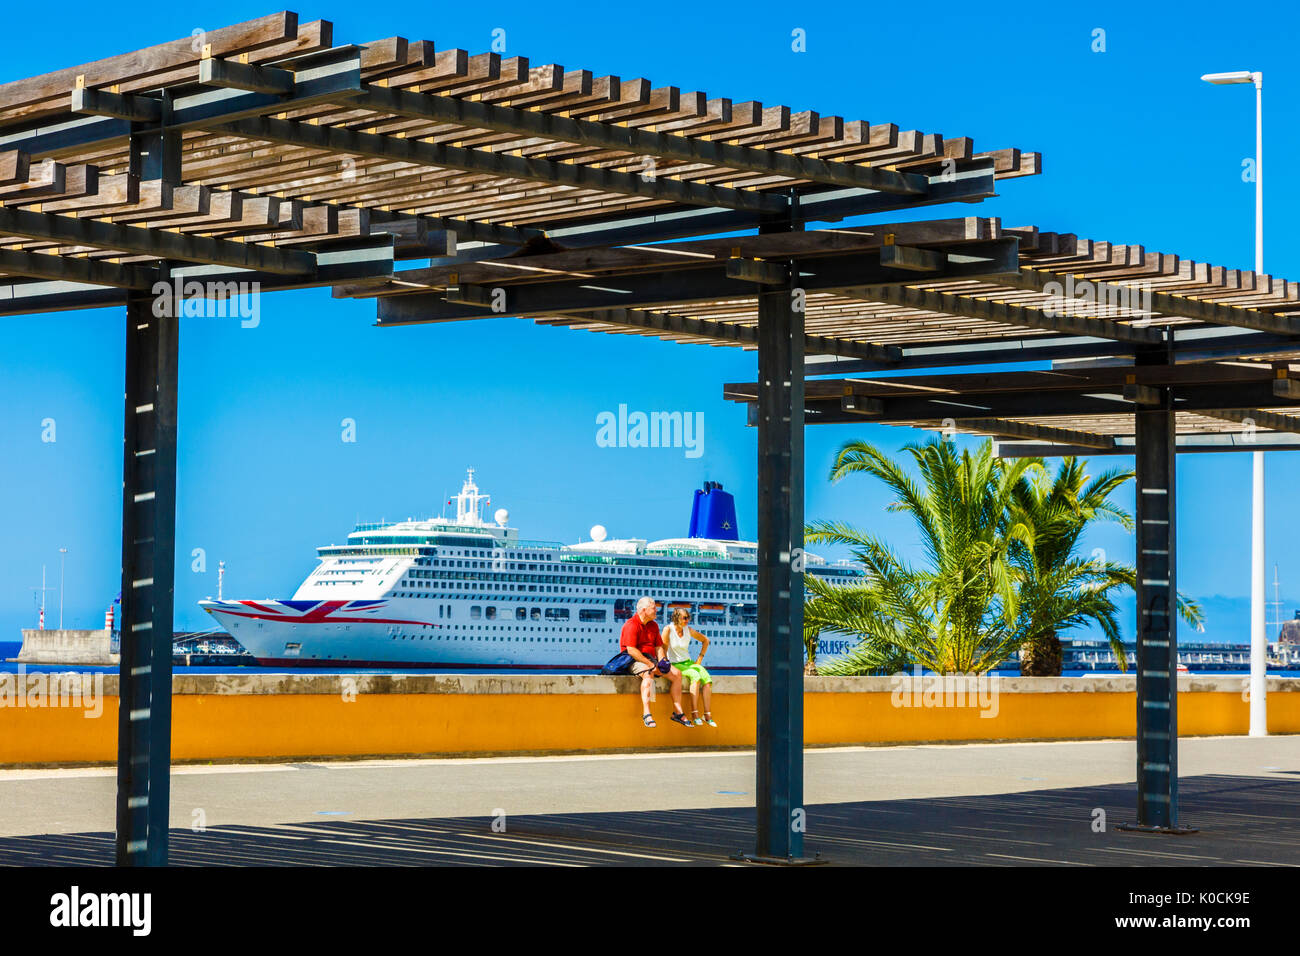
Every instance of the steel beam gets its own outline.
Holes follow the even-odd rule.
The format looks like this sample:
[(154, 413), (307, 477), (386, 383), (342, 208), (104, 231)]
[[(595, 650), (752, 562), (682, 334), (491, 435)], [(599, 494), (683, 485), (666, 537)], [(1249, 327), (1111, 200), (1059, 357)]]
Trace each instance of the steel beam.
[(106, 90), (77, 87), (72, 90), (70, 103), (72, 113), (90, 114), (135, 122), (156, 123), (161, 121), (163, 114), (163, 103), (157, 98), (131, 94), (119, 94)]
[(119, 866), (164, 866), (167, 861), (171, 716), (172, 633), (173, 629), (178, 348), (179, 324), (174, 309), (154, 310), (154, 295), (131, 291), (126, 308), (126, 372), (123, 473), (121, 634), (116, 825), (116, 861)]
[[(893, 284), (881, 286), (869, 286), (855, 293), (859, 298), (901, 307), (972, 318), (992, 323), (1012, 325), (1145, 344), (1159, 344), (1164, 342), (1164, 333), (1156, 329), (1130, 326), (1109, 320), (1085, 316), (1075, 316), (1051, 313), (1046, 310)], [(940, 274), (908, 280), (914, 282), (940, 279)], [(933, 255), (933, 250), (921, 250)]]
[[(933, 344), (903, 344), (899, 346), (900, 358), (895, 368), (922, 369), (993, 364), (1006, 365), (1063, 359), (1083, 360), (1096, 358), (1125, 365), (1135, 352), (1132, 346), (1097, 338), (1069, 336), (1032, 336), (1032, 337)], [(809, 361), (806, 366), (808, 376), (840, 376), (888, 370), (879, 364), (857, 359), (821, 359)]]
[(78, 281), (45, 281), (11, 282), (0, 286), (0, 315), (34, 314), (118, 305), (124, 306), (126, 301), (126, 289), (105, 286), (84, 284)]
[[(1031, 390), (950, 394), (892, 395), (880, 397), (881, 409), (876, 419), (883, 422), (941, 421), (945, 419), (1015, 419), (1060, 416), (1126, 415), (1144, 407), (1125, 400), (1118, 391), (1101, 386), (1085, 391)], [(1176, 386), (1170, 388), (1178, 411), (1208, 414), (1217, 409), (1234, 409), (1281, 403), (1270, 395), (1269, 383), (1265, 381)], [(840, 423), (856, 420), (842, 413), (839, 396), (819, 395), (807, 398), (807, 410), (821, 423)], [(754, 401), (751, 391), (734, 388), (727, 395), (737, 401)]]
[[(166, 127), (148, 127), (131, 136), (128, 145), (128, 165), (127, 172), (141, 182), (160, 181), (174, 188), (183, 182), (182, 167), (182, 137), (180, 132)], [(165, 111), (170, 111), (171, 94), (164, 94), (162, 102)]]
[[(458, 243), (490, 243), (490, 246), (470, 247), (474, 249), (492, 248), (495, 255), (506, 255), (532, 240), (541, 239), (545, 234), (541, 229), (514, 227), (468, 219), (386, 211), (371, 208), (372, 232), (384, 231), (389, 223), (422, 223), (429, 232), (443, 231), (454, 232)], [(437, 262), (460, 257), (459, 251), (453, 256), (433, 254), (431, 249), (429, 257)]]
[[(650, 274), (612, 276), (601, 280), (598, 286), (589, 279), (516, 282), (499, 287), (505, 290), (505, 307), (498, 313), (461, 304), (449, 303), (441, 293), (412, 293), (381, 298), (377, 305), (381, 325), (469, 319), (504, 314), (523, 318), (597, 311), (610, 308), (638, 308), (756, 297), (758, 292), (753, 282), (728, 276), (725, 265)], [(879, 249), (807, 260), (801, 264), (798, 286), (808, 292), (851, 294), (860, 286), (887, 281), (897, 273), (879, 264)], [(1017, 239), (1011, 238), (961, 244), (964, 261), (951, 261), (939, 279), (993, 275), (1015, 267)]]
[[(750, 212), (716, 209), (670, 209), (631, 216), (625, 213), (606, 214), (548, 230), (548, 235), (558, 243), (571, 247), (638, 244), (695, 236), (723, 234), (757, 228), (761, 223), (762, 216)], [(937, 174), (926, 177), (928, 184), (925, 199), (910, 198), (868, 189), (844, 188), (801, 194), (798, 213), (800, 223), (838, 222), (848, 217), (888, 212), (950, 202), (976, 202), (996, 195), (993, 162), (987, 160), (951, 176)]]
[[(0, 250), (0, 273), (11, 276), (21, 276), (58, 282), (72, 282), (126, 289), (148, 289), (152, 284), (157, 271), (149, 267), (131, 264), (113, 264), (97, 260), (75, 258), (16, 250)], [(0, 297), (0, 309), (4, 303)]]
[(1128, 382), (1123, 385), (1122, 392), (1124, 399), (1139, 405), (1159, 405), (1163, 399), (1159, 390), (1150, 386), (1134, 382)]
[[(631, 215), (625, 212), (604, 213), (547, 229), (547, 236), (565, 248), (578, 248), (642, 244), (696, 236), (731, 233), (755, 229), (761, 224), (762, 215), (750, 212), (722, 209), (694, 209), (669, 208)], [(849, 217), (916, 208), (926, 205), (955, 202), (975, 202), (996, 195), (993, 162), (981, 162), (950, 177), (937, 174), (929, 177), (925, 200), (911, 200), (892, 194), (866, 189), (837, 189), (801, 194), (799, 210), (800, 223), (837, 222)], [(488, 245), (461, 249), (461, 255), (468, 261), (497, 258), (513, 251)]]
[[(1240, 432), (1186, 434), (1178, 436), (1175, 445), (1177, 454), (1202, 454), (1244, 452), (1300, 451), (1300, 436), (1289, 434), (1271, 434), (1249, 440)], [(997, 454), (1003, 458), (1083, 456), (1130, 456), (1135, 454), (1135, 441), (1133, 436), (1116, 435), (1113, 449), (1106, 450), (1076, 445), (1047, 444), (1030, 441), (997, 442)]]
[(122, 252), (168, 259), (224, 265), (286, 275), (309, 275), (315, 272), (315, 257), (309, 252), (172, 232), (162, 229), (150, 229), (106, 222), (101, 220), (52, 214), (11, 207), (0, 207), (0, 235), (52, 240), (69, 245), (84, 245)]
[(906, 271), (922, 273), (940, 271), (947, 265), (946, 254), (929, 249), (898, 245), (891, 241), (887, 240), (881, 251), (881, 263), (886, 266)]
[(679, 136), (609, 123), (569, 118), (558, 114), (506, 107), (471, 99), (422, 94), (404, 90), (382, 88), (371, 85), (356, 103), (361, 108), (477, 129), (485, 129), (646, 156), (849, 187), (859, 187), (915, 198), (923, 197), (927, 191), (926, 177), (913, 173), (903, 173), (881, 167), (822, 160), (770, 150), (728, 144), (719, 140)]
[(179, 130), (203, 129), (215, 123), (276, 114), (311, 105), (326, 103), (346, 104), (362, 93), (360, 48), (353, 46), (340, 46), (295, 58), (282, 65), (292, 70), (294, 81), (291, 91), (287, 93), (243, 88), (234, 83), (234, 70), (215, 66), (205, 67), (201, 60), (196, 78), (201, 81), (205, 71), (211, 71), (218, 85), (175, 96), (167, 123)]
[(898, 360), (900, 351), (896, 346), (862, 342), (818, 335), (805, 335), (804, 355), (857, 356), (865, 359), (874, 356), (873, 361), (884, 368), (888, 368)]
[(883, 404), (880, 400), (851, 394), (846, 394), (840, 398), (840, 408), (843, 413), (867, 417), (875, 417), (883, 411)]
[(778, 194), (722, 187), (661, 177), (650, 181), (637, 174), (578, 164), (572, 164), (378, 134), (364, 133), (340, 127), (321, 126), (260, 116), (207, 126), (210, 132), (269, 142), (352, 155), (366, 156), (440, 169), (452, 169), (600, 192), (615, 193), (690, 205), (771, 213), (784, 208), (787, 201)]
[[(803, 373), (804, 320), (792, 282), (781, 288), (766, 288), (759, 294), (758, 367), (758, 461), (759, 483), (757, 579), (758, 583), (756, 781), (757, 859), (773, 862), (801, 862), (807, 814), (803, 805), (803, 574), (804, 428)], [(787, 231), (793, 224), (788, 221), (763, 228), (766, 232)], [(791, 261), (789, 274), (797, 277), (800, 269)]]
[[(1291, 336), (1300, 335), (1300, 319), (1259, 310), (1211, 302), (1179, 295), (1143, 289), (1141, 280), (1126, 284), (1090, 280), (1084, 274), (1076, 284), (1094, 289), (1098, 301), (1106, 301), (1113, 295), (1113, 301), (1125, 301), (1124, 297), (1139, 298), (1142, 306), (1162, 315), (1180, 316), (1216, 325), (1225, 325)], [(1049, 284), (1065, 288), (1072, 280), (1068, 273), (1058, 273), (1027, 266), (1020, 269), (1017, 275), (1008, 280), (1008, 284), (1032, 291), (1044, 291)]]
[[(1045, 335), (994, 340), (965, 340), (938, 344), (916, 343), (899, 345), (902, 352), (898, 368), (932, 368), (966, 365), (1003, 364), (1057, 360), (1074, 363), (1089, 359), (1097, 360), (1097, 364), (1131, 364), (1138, 344), (1078, 335)], [(1293, 354), (1300, 345), (1300, 340), (1291, 336), (1218, 326), (1174, 326), (1169, 328), (1171, 356), (1181, 362)], [(841, 375), (884, 370), (873, 364), (857, 360), (809, 363), (809, 375)]]
[(1073, 429), (1060, 428), (1025, 422), (1000, 419), (984, 419), (958, 418), (954, 420), (956, 428), (997, 436), (1024, 439), (1034, 439), (1050, 443), (1070, 445), (1101, 450), (1109, 450), (1115, 448), (1115, 441), (1113, 436)]
[(1300, 382), (1289, 378), (1279, 377), (1272, 381), (1273, 394), (1279, 398), (1292, 400), (1300, 399)]
[[(568, 317), (583, 322), (592, 322), (694, 336), (722, 341), (756, 345), (759, 341), (759, 332), (757, 327), (697, 318), (665, 312), (654, 312), (632, 309), (607, 309), (584, 313), (575, 313)], [(887, 365), (898, 353), (892, 346), (820, 336), (804, 335), (805, 353), (815, 353), (863, 357)]]
[[(259, 293), (369, 281), (386, 282), (393, 276), (394, 238), (391, 234), (381, 234), (354, 240), (334, 242), (314, 253), (318, 266), (312, 275), (301, 277), (209, 264), (173, 263), (170, 275), (189, 284), (182, 289), (186, 300), (220, 296), (230, 283), (257, 284)], [(0, 283), (0, 316), (126, 305), (128, 288), (151, 288), (159, 273), (143, 266), (114, 266), (94, 260), (61, 260), (69, 267), (62, 277), (50, 276), (47, 281)], [(50, 270), (43, 260), (56, 257), (21, 253), (12, 259), (0, 253), (0, 273), (10, 261), (19, 266), (15, 274)], [(148, 275), (153, 277), (139, 286), (132, 284)]]
[(207, 86), (214, 86), (245, 91), (286, 96), (293, 94), (295, 87), (295, 75), (289, 70), (257, 64), (241, 63), (237, 61), (209, 57), (200, 61), (198, 83)]
[[(219, 84), (171, 95), (169, 103), (161, 104), (157, 98), (136, 94), (118, 94), (96, 89), (71, 92), (72, 118), (47, 121), (31, 129), (0, 135), (0, 149), (20, 149), (35, 157), (99, 147), (141, 132), (143, 124), (160, 124), (179, 132), (253, 117), (275, 114), (320, 103), (344, 102), (362, 93), (360, 49), (343, 46), (298, 57), (291, 61), (294, 83), (289, 94), (237, 88), (233, 70), (209, 66)], [(277, 76), (279, 72), (262, 74), (264, 78)], [(240, 78), (247, 79), (249, 74), (240, 72)], [(201, 64), (197, 76), (206, 70)]]
[(1175, 422), (1173, 397), (1169, 389), (1161, 388), (1159, 405), (1139, 406), (1135, 413), (1136, 461), (1136, 603), (1137, 657), (1136, 670), (1137, 702), (1137, 828), (1162, 832), (1182, 832), (1178, 826), (1176, 565)]
[[(968, 419), (1030, 418), (1037, 416), (1081, 416), (1131, 413), (1133, 406), (1128, 403), (1064, 392), (1060, 393), (1034, 393), (969, 396), (956, 395), (940, 398), (891, 396), (878, 399), (880, 409), (872, 416), (875, 421), (883, 423), (905, 423)], [(806, 406), (811, 421), (828, 424), (859, 421), (861, 417), (844, 411), (839, 396), (820, 396), (807, 399)]]
[(776, 262), (736, 257), (728, 260), (726, 264), (726, 274), (729, 278), (738, 279), (761, 285), (784, 286), (789, 284), (790, 276), (788, 268)]
[[(1208, 410), (1202, 413), (1208, 417), (1244, 424), (1246, 429), (1266, 429), (1270, 431), (1300, 435), (1300, 416), (1281, 414), (1256, 408), (1244, 408), (1242, 409), (1230, 409)], [(1269, 440), (1274, 436), (1265, 436), (1263, 440)]]
[(120, 118), (91, 115), (81, 116), (71, 115), (51, 117), (25, 129), (0, 132), (0, 150), (18, 149), (35, 158), (56, 157), (64, 153), (82, 150), (88, 146), (100, 146), (126, 139), (131, 133), (132, 121)]

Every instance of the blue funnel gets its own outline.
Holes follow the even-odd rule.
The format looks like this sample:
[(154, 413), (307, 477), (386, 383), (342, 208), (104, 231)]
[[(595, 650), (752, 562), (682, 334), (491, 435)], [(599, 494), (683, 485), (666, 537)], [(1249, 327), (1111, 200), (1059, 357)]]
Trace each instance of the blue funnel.
[(739, 536), (733, 495), (722, 490), (721, 484), (717, 482), (706, 482), (702, 490), (695, 490), (688, 537), (730, 541), (738, 541)]

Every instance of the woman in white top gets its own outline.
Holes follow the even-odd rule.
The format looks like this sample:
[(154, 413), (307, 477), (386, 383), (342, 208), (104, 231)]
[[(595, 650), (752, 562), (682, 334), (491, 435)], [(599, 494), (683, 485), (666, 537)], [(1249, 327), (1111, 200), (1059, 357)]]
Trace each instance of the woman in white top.
[[(672, 612), (672, 623), (665, 628), (662, 635), (670, 663), (681, 673), (683, 685), (688, 685), (692, 700), (692, 721), (697, 726), (706, 724), (712, 727), (718, 726), (711, 715), (711, 690), (712, 678), (703, 666), (703, 661), (709, 645), (709, 639), (689, 626), (690, 612), (688, 608), (675, 608)], [(698, 657), (692, 659), (689, 652), (692, 638), (702, 644)], [(702, 719), (698, 708), (700, 694), (703, 699), (704, 711)]]

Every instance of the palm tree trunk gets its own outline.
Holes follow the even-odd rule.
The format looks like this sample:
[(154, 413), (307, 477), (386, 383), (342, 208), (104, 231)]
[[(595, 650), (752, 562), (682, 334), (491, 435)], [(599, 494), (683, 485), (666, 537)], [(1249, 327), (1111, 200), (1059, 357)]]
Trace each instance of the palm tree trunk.
[(1020, 676), (1061, 676), (1063, 661), (1063, 648), (1055, 630), (1047, 630), (1036, 635), (1022, 646), (1020, 654)]
[(817, 676), (818, 672), (816, 664), (816, 655), (818, 646), (819, 634), (805, 631), (804, 636), (804, 641), (806, 653), (806, 664), (803, 672), (805, 676)]

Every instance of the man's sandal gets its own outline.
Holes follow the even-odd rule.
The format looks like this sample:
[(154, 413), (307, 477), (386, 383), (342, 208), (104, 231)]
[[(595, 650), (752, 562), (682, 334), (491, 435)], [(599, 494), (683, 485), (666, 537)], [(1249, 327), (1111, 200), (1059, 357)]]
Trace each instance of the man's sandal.
[(648, 728), (655, 728), (657, 725), (652, 715), (648, 714), (643, 714), (643, 720), (644, 726)]
[(694, 726), (690, 719), (686, 718), (684, 714), (675, 712), (671, 717), (671, 720), (689, 728)]

